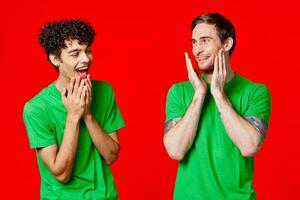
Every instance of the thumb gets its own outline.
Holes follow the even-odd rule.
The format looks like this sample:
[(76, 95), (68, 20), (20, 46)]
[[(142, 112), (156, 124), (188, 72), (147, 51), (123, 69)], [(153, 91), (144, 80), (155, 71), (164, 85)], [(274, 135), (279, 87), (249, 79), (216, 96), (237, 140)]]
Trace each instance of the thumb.
[(206, 86), (207, 85), (206, 81), (200, 78), (199, 78), (202, 84)]
[(68, 89), (64, 88), (63, 89), (61, 92), (61, 94), (63, 102), (65, 102), (67, 95), (67, 90)]

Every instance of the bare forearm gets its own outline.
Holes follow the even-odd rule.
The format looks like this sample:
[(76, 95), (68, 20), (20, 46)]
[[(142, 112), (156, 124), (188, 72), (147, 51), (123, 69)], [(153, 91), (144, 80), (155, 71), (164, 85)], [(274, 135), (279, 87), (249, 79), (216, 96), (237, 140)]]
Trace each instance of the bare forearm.
[(192, 101), (187, 110), (183, 118), (173, 127), (165, 134), (164, 139), (164, 143), (167, 151), (171, 158), (177, 160), (182, 160), (184, 156), (193, 144), (196, 134), (202, 107), (204, 101), (205, 95), (199, 95), (195, 94)]
[(55, 144), (45, 147), (37, 149), (38, 152), (41, 158), (47, 167), (56, 178), (58, 180), (65, 183), (68, 182), (70, 175), (72, 171), (74, 161), (77, 147), (79, 130), (79, 118), (74, 119), (71, 115), (67, 115), (65, 127), (64, 134), (60, 148)]
[(66, 121), (66, 123), (62, 143), (57, 153), (56, 160), (55, 158), (54, 165), (54, 174), (64, 180), (64, 182), (68, 180), (70, 175), (72, 171), (73, 166), (77, 148), (78, 143), (79, 125), (80, 127), (79, 121), (80, 120), (72, 116), (68, 115)]
[(116, 161), (118, 156), (119, 150), (119, 146), (118, 142), (117, 142), (104, 132), (104, 131), (95, 118), (91, 115), (87, 117), (84, 117), (84, 121), (88, 129), (93, 143), (97, 149), (98, 151), (109, 165)]
[(232, 107), (230, 102), (225, 95), (221, 95), (223, 96), (215, 97), (215, 100), (225, 128), (228, 134), (232, 141), (240, 150), (243, 156), (250, 157), (254, 155), (259, 149), (260, 145), (262, 141), (262, 137), (258, 130), (252, 126), (249, 122), (239, 115)]

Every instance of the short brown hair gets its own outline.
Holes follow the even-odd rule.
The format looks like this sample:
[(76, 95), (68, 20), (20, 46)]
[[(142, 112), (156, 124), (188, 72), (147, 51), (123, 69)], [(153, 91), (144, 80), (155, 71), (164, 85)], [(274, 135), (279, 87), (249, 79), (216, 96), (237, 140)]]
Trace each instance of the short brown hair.
[(222, 43), (224, 43), (225, 42), (227, 38), (231, 37), (233, 40), (233, 45), (231, 49), (230, 50), (229, 55), (231, 55), (232, 54), (235, 47), (236, 42), (235, 29), (232, 23), (227, 19), (223, 16), (217, 13), (209, 13), (197, 17), (192, 21), (191, 28), (193, 30), (197, 24), (204, 23), (211, 24), (215, 25), (219, 37)]

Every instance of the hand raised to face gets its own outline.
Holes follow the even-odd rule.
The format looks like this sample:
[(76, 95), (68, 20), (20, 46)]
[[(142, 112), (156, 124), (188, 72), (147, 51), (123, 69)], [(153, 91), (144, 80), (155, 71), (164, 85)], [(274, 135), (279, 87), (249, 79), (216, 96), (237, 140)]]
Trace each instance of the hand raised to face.
[(225, 53), (224, 49), (222, 47), (218, 52), (214, 59), (214, 69), (211, 81), (211, 92), (213, 96), (218, 96), (223, 95), (224, 91), (223, 90), (225, 85), (229, 70), (228, 69), (229, 64), (226, 62)]
[(207, 86), (205, 81), (200, 78), (199, 78), (197, 74), (193, 68), (192, 63), (187, 52), (185, 52), (185, 56), (186, 66), (188, 72), (188, 76), (189, 80), (191, 83), (195, 91), (195, 93), (198, 93), (202, 95), (205, 95), (207, 90)]
[(86, 101), (85, 101), (87, 93), (87, 86), (88, 85), (84, 84), (84, 80), (80, 79), (80, 77), (74, 78), (76, 77), (72, 77), (69, 84), (68, 88), (64, 88), (61, 94), (62, 94), (62, 101), (68, 113), (69, 114), (79, 119), (82, 117), (85, 111), (86, 105)]
[(91, 105), (92, 97), (92, 84), (91, 80), (90, 75), (89, 76), (88, 74), (86, 79), (84, 79), (85, 83), (87, 86), (86, 96), (85, 101), (86, 108), (85, 109), (84, 116), (82, 117), (84, 117), (91, 114), (90, 105)]

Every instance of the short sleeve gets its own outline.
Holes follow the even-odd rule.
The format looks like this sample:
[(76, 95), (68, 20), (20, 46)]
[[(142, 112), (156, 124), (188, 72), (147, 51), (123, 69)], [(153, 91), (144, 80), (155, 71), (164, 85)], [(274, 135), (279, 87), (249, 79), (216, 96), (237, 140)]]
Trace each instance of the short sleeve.
[(109, 102), (107, 102), (107, 107), (105, 119), (103, 126), (103, 128), (106, 133), (110, 133), (115, 131), (123, 127), (124, 127), (124, 122), (119, 109), (117, 105), (112, 87), (109, 84), (107, 92), (108, 98), (105, 99)]
[(271, 96), (269, 90), (263, 85), (259, 85), (258, 87), (254, 88), (251, 92), (247, 109), (245, 113), (244, 112), (244, 116), (254, 116), (262, 120), (267, 126), (269, 121), (271, 109)]
[(46, 111), (39, 106), (33, 105), (29, 103), (26, 103), (24, 107), (23, 114), (23, 118), (26, 128), (29, 139), (31, 149), (32, 148), (36, 148), (45, 147), (54, 144), (56, 144), (56, 138), (54, 132), (54, 130), (50, 122), (49, 117)]
[(182, 118), (184, 115), (186, 110), (183, 103), (183, 96), (181, 91), (180, 93), (180, 90), (179, 85), (175, 84), (169, 89), (167, 96), (166, 105), (166, 122), (167, 122), (172, 119), (177, 118)]

